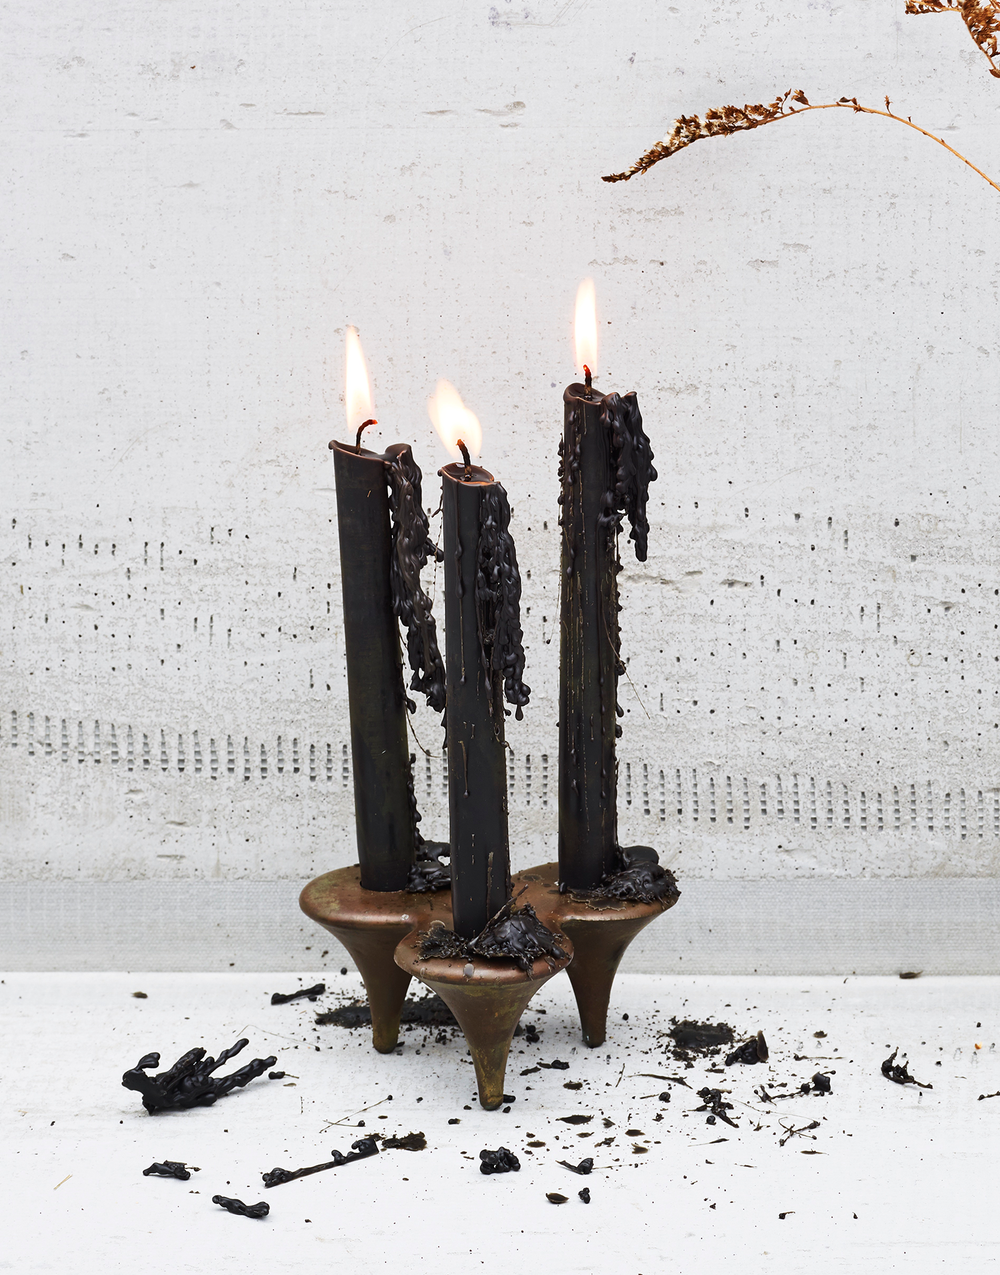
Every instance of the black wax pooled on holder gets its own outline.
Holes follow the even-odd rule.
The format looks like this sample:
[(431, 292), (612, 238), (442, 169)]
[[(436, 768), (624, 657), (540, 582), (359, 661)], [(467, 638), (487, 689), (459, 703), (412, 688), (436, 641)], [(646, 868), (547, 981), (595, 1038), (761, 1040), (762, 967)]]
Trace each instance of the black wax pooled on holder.
[(428, 931), (420, 931), (420, 955), (423, 960), (436, 958), (459, 959), (513, 960), (524, 973), (530, 972), (535, 961), (541, 957), (551, 964), (566, 957), (566, 953), (559, 944), (559, 937), (539, 920), (532, 906), (528, 904), (515, 912), (515, 900), (511, 898), (482, 931), (470, 941), (439, 923), (432, 924)]
[(269, 1188), (326, 1170), (338, 1167), (379, 1154), (379, 1149), (375, 1136), (369, 1136), (352, 1143), (352, 1152), (345, 1154), (335, 1150), (331, 1151), (332, 1159), (327, 1162), (294, 1170), (289, 1170), (277, 1167), (261, 1175), (264, 1187)]
[(618, 574), (621, 569), (617, 542), (623, 515), (629, 518), (637, 559), (645, 561), (648, 537), (646, 510), (649, 483), (657, 477), (635, 394), (596, 396), (588, 386), (572, 385), (564, 392), (565, 429), (560, 448), (562, 555), (560, 678), (559, 853), (561, 888), (576, 891), (600, 889), (603, 881), (621, 870), (617, 837), (617, 768), (615, 742), (618, 733), (617, 679), (625, 669), (620, 660)]
[(408, 445), (394, 445), (387, 448), (385, 456), (389, 488), (389, 505), (391, 520), (392, 552), (390, 563), (390, 585), (394, 612), (406, 631), (408, 661), (413, 674), (409, 688), (425, 695), (428, 703), (435, 712), (444, 711), (446, 697), (444, 664), (439, 650), (431, 600), (422, 587), (419, 574), (429, 560), (443, 557), (431, 541), (428, 517), (422, 503), (422, 474)]
[(269, 1215), (270, 1207), (268, 1203), (262, 1201), (254, 1205), (248, 1205), (237, 1199), (216, 1195), (212, 1197), (212, 1202), (220, 1206), (232, 1214), (254, 1219), (261, 1219)]
[(604, 877), (594, 890), (572, 890), (575, 896), (597, 899), (616, 899), (629, 902), (643, 903), (662, 902), (665, 908), (676, 902), (681, 895), (674, 874), (659, 864), (657, 852), (649, 846), (618, 847), (618, 870)]
[(424, 840), (418, 835), (417, 857), (410, 870), (405, 890), (416, 893), (427, 893), (451, 887), (452, 878), (450, 865), (446, 866), (441, 860), (450, 856), (450, 846), (446, 843)]
[(166, 1071), (153, 1076), (146, 1074), (148, 1070), (159, 1066), (160, 1054), (154, 1051), (140, 1059), (135, 1068), (126, 1071), (122, 1077), (122, 1086), (140, 1093), (143, 1106), (151, 1114), (165, 1110), (180, 1110), (209, 1105), (238, 1087), (242, 1087), (262, 1074), (277, 1061), (275, 1056), (254, 1060), (228, 1076), (216, 1077), (211, 1074), (246, 1047), (249, 1039), (241, 1038), (232, 1048), (223, 1050), (217, 1059), (207, 1056), (204, 1047), (193, 1048), (180, 1058)]
[(303, 998), (315, 999), (326, 992), (326, 983), (319, 983), (311, 987), (300, 989), (290, 994), (276, 993), (272, 994), (270, 1002), (272, 1006), (284, 1004)]

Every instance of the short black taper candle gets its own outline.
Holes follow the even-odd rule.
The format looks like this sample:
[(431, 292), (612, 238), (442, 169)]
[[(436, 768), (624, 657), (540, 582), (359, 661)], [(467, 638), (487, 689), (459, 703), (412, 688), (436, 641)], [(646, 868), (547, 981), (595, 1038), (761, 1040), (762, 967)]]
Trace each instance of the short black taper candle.
[(648, 526), (645, 513), (647, 484), (656, 477), (635, 394), (598, 396), (591, 388), (589, 372), (586, 385), (571, 384), (564, 393), (564, 436), (560, 450), (562, 550), (560, 680), (559, 850), (560, 880), (562, 889), (591, 890), (620, 868), (617, 832), (617, 683), (620, 671), (617, 573), (621, 570), (617, 542), (622, 512), (629, 514), (637, 559), (645, 561)]
[(357, 446), (332, 442), (337, 492), (346, 655), (358, 852), (362, 887), (375, 891), (404, 890), (415, 855), (416, 827), (410, 787), (411, 780), (400, 643), (390, 581), (392, 545), (385, 457)]
[(487, 471), (466, 461), (442, 468), (447, 697), (446, 731), (447, 739), (454, 932), (467, 939), (477, 936), (510, 896), (509, 846), (503, 696), (516, 705), (519, 717), (530, 693), (520, 680), (524, 662), (519, 621), (520, 582), (513, 545), (508, 531), (509, 509), (503, 487)]

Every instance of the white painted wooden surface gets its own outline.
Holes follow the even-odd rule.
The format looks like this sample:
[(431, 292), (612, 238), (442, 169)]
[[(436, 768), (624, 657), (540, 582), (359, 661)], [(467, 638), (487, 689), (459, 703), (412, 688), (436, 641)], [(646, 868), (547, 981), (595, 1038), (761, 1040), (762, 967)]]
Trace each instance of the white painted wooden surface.
[[(627, 166), (680, 115), (801, 86), (815, 101), (847, 94), (911, 114), (994, 176), (1000, 173), (997, 84), (956, 17), (904, 18), (902, 0), (809, 5), (792, 12), (742, 0), (687, 7), (530, 0), (408, 6), (389, 0), (227, 8), (136, 0), (102, 8), (64, 0), (11, 10), (3, 50), (2, 566), (0, 868), (15, 879), (300, 879), (350, 860), (353, 849), (334, 493), (326, 441), (340, 433), (343, 326), (359, 325), (374, 379), (382, 441), (412, 440), (433, 507), (440, 451), (423, 405), (438, 376), (450, 377), (485, 424), (484, 461), (509, 489), (522, 568), (531, 708), (510, 730), (514, 865), (553, 855), (555, 827), (558, 536), (556, 462), (563, 385), (572, 378), (570, 308), (579, 277), (595, 276), (602, 315), (601, 387), (637, 390), (657, 458), (649, 563), (624, 572), (625, 723), (620, 780), (622, 839), (650, 841), (686, 878), (993, 875), (1000, 841), (1000, 741), (996, 191), (933, 143), (892, 122), (829, 111), (690, 149), (628, 185), (604, 185), (600, 174)], [(428, 833), (446, 830), (439, 728), (422, 712), (417, 788)]]
[[(538, 1045), (515, 1041), (508, 1076), (509, 1112), (479, 1110), (464, 1041), (410, 1033), (400, 1057), (375, 1055), (361, 1033), (313, 1025), (315, 1013), (340, 998), (270, 1007), (269, 993), (298, 985), (289, 975), (10, 975), (0, 989), (0, 1021), (11, 1060), (0, 1076), (0, 1116), (8, 1174), (1, 1269), (38, 1275), (67, 1271), (220, 1272), (326, 1272), (332, 1269), (506, 1272), (514, 1264), (540, 1264), (577, 1275), (747, 1269), (790, 1275), (995, 1271), (1000, 1245), (994, 1204), (1000, 1099), (977, 1100), (998, 1090), (997, 979), (627, 978), (617, 985), (608, 1044), (590, 1052), (581, 1046), (567, 979), (548, 983), (524, 1016), (542, 1031)], [(285, 1081), (258, 1080), (210, 1108), (149, 1118), (119, 1077), (147, 1051), (159, 1050), (164, 1065), (195, 1044), (214, 1054), (241, 1035), (250, 1039), (245, 1057), (277, 1056)], [(708, 1072), (702, 1060), (689, 1071), (663, 1052), (672, 1015), (729, 1022), (743, 1035), (763, 1029), (771, 1051), (770, 1064)], [(319, 1163), (366, 1134), (401, 1135), (420, 1130), (429, 1144), (424, 1153), (394, 1152), (267, 1190), (261, 1173)], [(820, 1069), (831, 1073), (832, 1094), (765, 1104), (756, 1091), (792, 1091)], [(706, 1122), (697, 1089), (725, 1088), (738, 1129)], [(520, 1172), (497, 1178), (479, 1173), (479, 1150), (510, 1147), (521, 1160)], [(879, 1064), (898, 1046), (928, 1091), (883, 1079)], [(214, 1193), (271, 1205), (265, 1222), (232, 1217), (210, 1202)], [(187, 1182), (140, 1176), (150, 1163), (168, 1158), (199, 1166)], [(594, 1172), (582, 1180), (558, 1164), (594, 1157)], [(357, 993), (360, 980), (327, 975), (332, 988)], [(574, 1129), (559, 1118), (590, 1113), (593, 1123)], [(521, 1072), (555, 1058), (570, 1069)], [(682, 1076), (691, 1088), (643, 1074)], [(562, 1207), (547, 1203), (547, 1191), (569, 1197)], [(780, 1141), (815, 1120), (819, 1127)], [(586, 1184), (593, 1202), (576, 1199)]]

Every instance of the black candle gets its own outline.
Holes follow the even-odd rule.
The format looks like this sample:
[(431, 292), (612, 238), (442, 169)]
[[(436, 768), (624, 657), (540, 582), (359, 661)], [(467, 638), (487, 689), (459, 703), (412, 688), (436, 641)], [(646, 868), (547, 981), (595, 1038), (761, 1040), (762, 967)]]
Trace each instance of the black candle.
[[(577, 354), (585, 373), (585, 383), (569, 385), (564, 394), (564, 437), (559, 448), (562, 516), (561, 587), (559, 822), (559, 870), (562, 889), (590, 890), (621, 867), (617, 833), (617, 777), (616, 738), (618, 734), (617, 680), (624, 667), (619, 654), (618, 537), (623, 513), (628, 515), (637, 558), (645, 561), (648, 526), (645, 508), (648, 485), (656, 476), (635, 395), (595, 394), (591, 382), (592, 361), (596, 361), (596, 325), (592, 309), (584, 317), (592, 333), (592, 347)], [(592, 284), (588, 301), (593, 308)]]
[[(404, 890), (421, 846), (408, 742), (398, 618), (406, 625), (413, 689), (422, 691), (436, 710), (444, 708), (443, 670), (429, 601), (419, 584), (419, 572), (431, 552), (426, 515), (421, 505), (421, 475), (407, 444), (394, 445), (383, 455), (361, 448), (362, 431), (369, 421), (358, 427), (354, 444), (331, 442), (336, 480), (357, 840), (362, 887), (376, 891)], [(372, 409), (367, 375), (355, 329), (347, 330), (347, 393), (349, 422)]]
[[(524, 664), (519, 617), (520, 581), (513, 542), (508, 529), (510, 512), (505, 490), (486, 469), (471, 465), (468, 448), (455, 429), (448, 435), (435, 411), (443, 392), (462, 406), (453, 388), (441, 386), (431, 413), (447, 442), (463, 452), (464, 461), (442, 468), (447, 699), (446, 734), (448, 761), (453, 918), (454, 932), (467, 939), (477, 936), (511, 896), (503, 698), (516, 706), (518, 718), (530, 692), (521, 680)], [(472, 413), (458, 414), (458, 428), (478, 428)]]

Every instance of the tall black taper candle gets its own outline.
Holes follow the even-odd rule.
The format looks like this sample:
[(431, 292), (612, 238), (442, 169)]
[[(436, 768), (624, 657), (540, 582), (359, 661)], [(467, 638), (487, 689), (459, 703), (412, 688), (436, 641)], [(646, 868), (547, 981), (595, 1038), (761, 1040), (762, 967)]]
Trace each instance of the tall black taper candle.
[(373, 891), (403, 890), (415, 857), (416, 821), (410, 790), (410, 770), (400, 644), (390, 582), (392, 544), (385, 456), (349, 445), (331, 441), (336, 478), (350, 722), (358, 851), (362, 886)]
[(656, 477), (635, 394), (598, 396), (593, 392), (589, 383), (570, 385), (564, 393), (564, 436), (560, 449), (562, 550), (560, 679), (559, 860), (562, 889), (591, 890), (620, 868), (617, 834), (617, 682), (620, 672), (617, 575), (620, 569), (617, 540), (623, 511), (629, 515), (637, 559), (645, 561), (648, 526), (645, 511), (648, 483)]
[(505, 490), (487, 471), (467, 462), (442, 468), (447, 695), (446, 733), (447, 738), (454, 931), (468, 940), (478, 935), (509, 899), (510, 883), (503, 696), (516, 705), (519, 717), (530, 692), (520, 679), (524, 663), (519, 620), (520, 581), (512, 539), (508, 532), (509, 510)]

